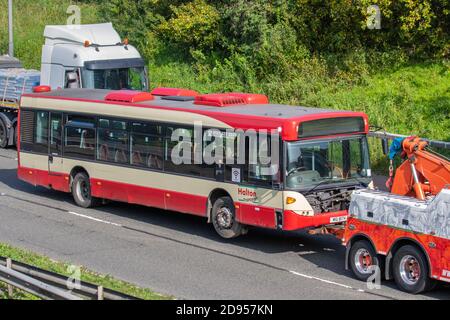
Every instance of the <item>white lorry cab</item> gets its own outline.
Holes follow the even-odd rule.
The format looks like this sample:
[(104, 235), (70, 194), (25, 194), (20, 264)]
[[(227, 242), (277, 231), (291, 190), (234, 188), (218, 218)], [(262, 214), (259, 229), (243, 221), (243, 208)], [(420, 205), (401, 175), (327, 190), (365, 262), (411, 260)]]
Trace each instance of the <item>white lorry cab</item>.
[(130, 89), (144, 91), (148, 90), (147, 72), (144, 61), (137, 50), (125, 40), (121, 40), (120, 36), (114, 29), (111, 23), (80, 25), (47, 26), (44, 31), (45, 42), (42, 52), (41, 77), (41, 85), (49, 85), (52, 89), (63, 88), (89, 88), (118, 90), (119, 89)]
[(135, 47), (129, 44), (127, 39), (122, 40), (110, 22), (101, 24), (79, 25), (58, 25), (46, 26), (44, 33), (45, 42), (42, 49), (41, 71), (23, 69), (20, 61), (8, 56), (0, 56), (0, 148), (4, 148), (15, 144), (17, 139), (17, 113), (21, 95), (32, 92), (36, 86), (47, 86), (52, 90), (68, 88), (79, 89), (77, 88), (118, 90), (125, 89), (143, 91), (148, 91), (149, 87), (148, 75), (145, 62)]

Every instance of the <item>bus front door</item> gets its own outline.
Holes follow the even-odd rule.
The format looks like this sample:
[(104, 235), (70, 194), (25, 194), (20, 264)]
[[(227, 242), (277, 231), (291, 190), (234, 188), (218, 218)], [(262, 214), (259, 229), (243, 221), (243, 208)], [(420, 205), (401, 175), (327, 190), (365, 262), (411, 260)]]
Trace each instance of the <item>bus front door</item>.
[(62, 141), (63, 130), (62, 129), (62, 123), (63, 117), (62, 113), (53, 113), (53, 111), (50, 115), (49, 140), (48, 170), (49, 176), (49, 184), (53, 189), (67, 192), (70, 190), (69, 185), (70, 182), (67, 175), (63, 173)]

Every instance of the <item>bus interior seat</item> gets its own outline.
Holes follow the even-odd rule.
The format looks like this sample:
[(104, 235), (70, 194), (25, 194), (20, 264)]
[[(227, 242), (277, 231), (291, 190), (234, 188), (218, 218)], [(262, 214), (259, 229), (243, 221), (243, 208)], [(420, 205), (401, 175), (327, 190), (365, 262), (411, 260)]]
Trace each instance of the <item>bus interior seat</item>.
[(128, 161), (126, 154), (124, 151), (119, 149), (120, 150), (116, 150), (114, 160), (117, 163), (127, 163)]
[(109, 158), (109, 150), (107, 145), (106, 144), (102, 144), (99, 149), (98, 154), (98, 159), (100, 160), (107, 161)]
[(137, 165), (144, 165), (144, 162), (142, 157), (141, 152), (137, 151), (133, 151), (132, 156), (132, 164)]
[(162, 161), (160, 157), (159, 156), (150, 154), (148, 157), (147, 162), (147, 166), (150, 168), (158, 169), (162, 169)]
[(94, 147), (93, 145), (87, 142), (88, 137), (88, 131), (85, 129), (84, 129), (81, 134), (80, 141), (80, 149), (93, 149)]

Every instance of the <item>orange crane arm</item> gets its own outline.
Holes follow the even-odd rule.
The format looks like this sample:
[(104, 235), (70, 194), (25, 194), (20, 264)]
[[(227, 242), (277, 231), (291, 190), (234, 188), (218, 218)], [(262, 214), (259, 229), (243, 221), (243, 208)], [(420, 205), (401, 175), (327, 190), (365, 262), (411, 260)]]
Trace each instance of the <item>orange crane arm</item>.
[(450, 161), (444, 157), (426, 150), (428, 143), (417, 137), (410, 137), (403, 140), (402, 144), (403, 152), (407, 159), (397, 168), (391, 192), (395, 194), (415, 197), (420, 200), (425, 200), (425, 196), (435, 195), (439, 193), (445, 186), (450, 184)]

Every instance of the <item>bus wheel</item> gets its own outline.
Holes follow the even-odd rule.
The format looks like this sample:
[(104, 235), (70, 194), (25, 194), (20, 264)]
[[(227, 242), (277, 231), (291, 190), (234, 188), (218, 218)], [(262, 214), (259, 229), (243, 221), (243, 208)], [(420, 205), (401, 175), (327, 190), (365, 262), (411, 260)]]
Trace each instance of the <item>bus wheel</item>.
[(429, 278), (429, 270), (427, 260), (421, 251), (414, 246), (410, 245), (405, 245), (396, 252), (393, 259), (393, 273), (396, 284), (398, 285), (400, 289), (409, 293), (416, 294), (433, 289), (435, 282)]
[(96, 207), (100, 200), (91, 196), (91, 190), (90, 181), (88, 176), (85, 172), (81, 172), (75, 175), (72, 185), (72, 193), (74, 200), (78, 206), (86, 208)]
[[(375, 271), (380, 272), (380, 276), (383, 274), (381, 262), (374, 249), (372, 245), (366, 240), (359, 240), (352, 245), (350, 252), (349, 258), (350, 266), (354, 274), (358, 279), (362, 281), (366, 281), (373, 275)], [(376, 268), (380, 268), (377, 270)]]
[(8, 144), (8, 133), (6, 125), (5, 125), (3, 120), (0, 119), (0, 148), (6, 148)]
[(215, 201), (212, 210), (212, 221), (215, 229), (218, 234), (222, 237), (228, 239), (234, 238), (240, 236), (243, 232), (243, 227), (240, 223), (236, 221), (235, 207), (233, 201), (230, 197), (221, 197)]

